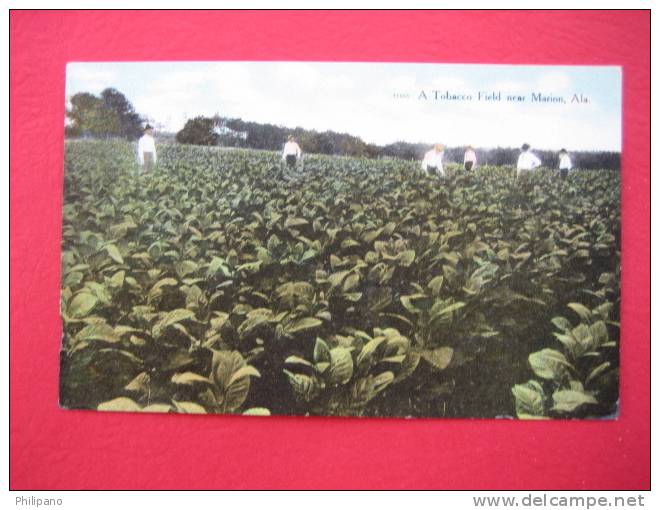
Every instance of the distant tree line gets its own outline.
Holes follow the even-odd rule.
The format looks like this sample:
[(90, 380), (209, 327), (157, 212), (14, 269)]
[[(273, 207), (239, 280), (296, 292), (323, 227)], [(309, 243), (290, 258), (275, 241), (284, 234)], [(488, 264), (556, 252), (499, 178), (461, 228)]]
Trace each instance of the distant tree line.
[[(292, 134), (302, 147), (304, 152), (369, 158), (388, 157), (419, 161), (430, 148), (429, 144), (405, 142), (401, 141), (381, 146), (367, 143), (358, 137), (348, 134), (331, 131), (319, 132), (298, 127), (290, 128), (269, 124), (250, 122), (235, 118), (216, 117), (199, 117), (189, 120), (177, 136), (178, 142), (205, 145), (216, 145), (280, 151), (288, 135)], [(567, 147), (572, 158), (574, 166), (581, 168), (597, 168), (620, 169), (620, 156), (619, 152), (589, 151), (572, 151)], [(479, 165), (515, 165), (520, 152), (519, 148), (475, 148)], [(558, 167), (558, 154), (554, 151), (532, 149), (546, 167), (553, 168)], [(466, 147), (449, 147), (445, 151), (445, 161), (449, 162), (462, 163)]]
[(119, 137), (133, 140), (141, 136), (143, 120), (123, 94), (114, 88), (106, 88), (99, 96), (86, 92), (77, 93), (70, 98), (70, 106), (65, 113), (70, 123), (65, 126), (65, 136), (72, 137), (94, 137), (98, 138)]

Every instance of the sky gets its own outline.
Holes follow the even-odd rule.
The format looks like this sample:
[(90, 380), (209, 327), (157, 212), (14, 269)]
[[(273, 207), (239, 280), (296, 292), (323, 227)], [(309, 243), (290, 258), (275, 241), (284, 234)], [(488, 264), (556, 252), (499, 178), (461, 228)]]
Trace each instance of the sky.
[[(325, 131), (330, 130), (353, 134), (370, 143), (384, 144), (400, 141), (445, 144), (449, 146), (472, 145), (476, 147), (516, 147), (526, 142), (539, 149), (598, 150), (621, 151), (621, 74), (619, 66), (543, 66), (460, 64), (344, 63), (290, 62), (148, 62), (108, 63), (68, 63), (66, 90), (67, 100), (77, 92), (100, 93), (104, 88), (113, 87), (124, 93), (137, 111), (163, 130), (175, 132), (182, 128), (186, 120), (198, 115), (238, 117), (244, 120)], [(549, 102), (532, 101), (532, 94), (553, 100)]]

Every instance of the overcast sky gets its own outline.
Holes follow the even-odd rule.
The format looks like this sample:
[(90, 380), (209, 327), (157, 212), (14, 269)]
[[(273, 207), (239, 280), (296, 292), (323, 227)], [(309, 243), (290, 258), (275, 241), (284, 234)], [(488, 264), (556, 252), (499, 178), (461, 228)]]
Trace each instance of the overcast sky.
[[(442, 143), (451, 146), (471, 144), (478, 147), (519, 146), (524, 142), (541, 149), (598, 150), (621, 150), (621, 76), (619, 67), (571, 66), (514, 66), (492, 65), (270, 62), (145, 62), (141, 63), (70, 63), (67, 67), (66, 97), (82, 91), (97, 93), (107, 87), (117, 88), (131, 101), (137, 112), (169, 131), (179, 131), (188, 117), (217, 114), (284, 126), (352, 133), (369, 142), (384, 144), (400, 140), (411, 142)], [(566, 103), (531, 103), (531, 93), (564, 98)], [(479, 95), (501, 92), (501, 101), (479, 100)], [(524, 96), (525, 102), (507, 101), (506, 95)], [(585, 96), (589, 102), (571, 102), (575, 94)], [(463, 96), (462, 100), (443, 98), (446, 94)]]

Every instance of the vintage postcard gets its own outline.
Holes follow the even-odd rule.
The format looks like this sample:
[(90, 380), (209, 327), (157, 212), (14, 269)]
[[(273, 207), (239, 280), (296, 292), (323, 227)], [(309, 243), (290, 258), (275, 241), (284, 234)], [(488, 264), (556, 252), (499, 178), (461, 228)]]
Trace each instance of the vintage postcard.
[(616, 418), (619, 404), (621, 70), (617, 67), (280, 62), (137, 62), (129, 63), (71, 63), (67, 66), (61, 310), (63, 325), (60, 402), (64, 408), (121, 411), (363, 417)]

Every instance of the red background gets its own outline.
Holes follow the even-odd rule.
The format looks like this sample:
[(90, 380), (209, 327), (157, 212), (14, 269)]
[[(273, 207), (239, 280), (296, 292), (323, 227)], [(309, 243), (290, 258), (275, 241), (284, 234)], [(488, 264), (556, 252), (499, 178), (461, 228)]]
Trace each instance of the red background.
[[(13, 12), (10, 16), (10, 195), (10, 344), (10, 487), (14, 489), (97, 488), (320, 488), (648, 489), (650, 482), (650, 14), (646, 12), (277, 12)], [(517, 422), (486, 420), (317, 419), (150, 415), (65, 411), (58, 408), (59, 302), (65, 64), (69, 61), (142, 61), (147, 60), (295, 60), (550, 64), (610, 64), (623, 66), (623, 249), (621, 415), (617, 422)]]

